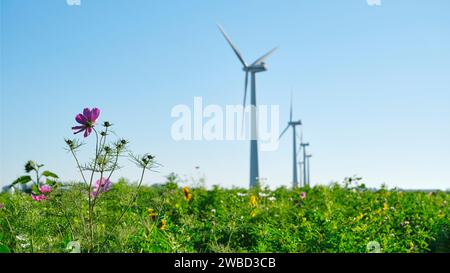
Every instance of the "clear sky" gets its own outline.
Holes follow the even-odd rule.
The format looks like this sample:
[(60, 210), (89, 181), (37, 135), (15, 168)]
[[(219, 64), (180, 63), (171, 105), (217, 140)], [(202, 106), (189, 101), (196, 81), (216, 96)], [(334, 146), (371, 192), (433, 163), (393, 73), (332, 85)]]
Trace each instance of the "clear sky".
[[(404, 188), (450, 188), (450, 0), (382, 0), (381, 6), (369, 6), (365, 0), (320, 1), (316, 0), (269, 1), (255, 0), (188, 0), (81, 0), (80, 6), (70, 6), (63, 0), (1, 0), (1, 115), (0, 184), (7, 184), (23, 173), (23, 163), (30, 158), (41, 162), (66, 180), (78, 179), (73, 160), (64, 149), (63, 138), (72, 136), (70, 127), (75, 125), (74, 116), (84, 108), (98, 106), (101, 110), (101, 120), (108, 120), (115, 124), (117, 134), (130, 140), (132, 149), (139, 153), (152, 152), (164, 167), (146, 177), (146, 183), (162, 182), (164, 176), (173, 171), (183, 176), (205, 175), (207, 184), (247, 186), (249, 173), (249, 142), (211, 141), (175, 142), (171, 137), (171, 127), (175, 119), (170, 116), (172, 107), (178, 104), (192, 105), (194, 96), (202, 96), (204, 104), (241, 104), (243, 89), (243, 72), (239, 62), (216, 27), (217, 21), (223, 25), (249, 63), (276, 45), (280, 47), (267, 61), (269, 71), (258, 74), (258, 103), (280, 105), (282, 124), (288, 119), (290, 89), (294, 90), (295, 117), (303, 120), (305, 139), (310, 142), (312, 184), (324, 184), (353, 175), (361, 175), (368, 186), (379, 186), (383, 183)], [(260, 153), (260, 174), (270, 186), (291, 185), (291, 135), (281, 140), (279, 150)], [(137, 181), (138, 171), (125, 159), (120, 175)], [(92, 148), (94, 138), (88, 138), (86, 149)]]

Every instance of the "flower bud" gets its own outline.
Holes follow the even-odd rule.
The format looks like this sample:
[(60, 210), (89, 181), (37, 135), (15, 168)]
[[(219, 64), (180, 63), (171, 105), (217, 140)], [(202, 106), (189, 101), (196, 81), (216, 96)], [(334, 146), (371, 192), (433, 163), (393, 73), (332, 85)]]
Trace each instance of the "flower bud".
[(75, 148), (75, 144), (74, 141), (73, 141), (69, 139), (65, 139), (65, 143), (69, 146), (70, 149), (74, 149)]
[(104, 149), (106, 153), (110, 153), (112, 151), (110, 147), (109, 146), (105, 146)]
[(30, 160), (31, 161), (28, 161), (25, 165), (25, 171), (28, 173), (34, 170), (36, 170), (36, 164), (35, 162)]

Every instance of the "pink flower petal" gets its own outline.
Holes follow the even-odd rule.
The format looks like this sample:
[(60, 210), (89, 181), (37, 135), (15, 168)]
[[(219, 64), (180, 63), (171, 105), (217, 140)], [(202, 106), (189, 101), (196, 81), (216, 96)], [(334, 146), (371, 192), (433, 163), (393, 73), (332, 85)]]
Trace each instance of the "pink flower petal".
[(74, 132), (74, 134), (80, 133), (81, 132), (87, 128), (84, 126), (74, 126), (76, 127), (72, 127), (72, 129)]
[(91, 110), (88, 108), (84, 108), (83, 113), (83, 114), (86, 118), (89, 122), (90, 121), (92, 120), (91, 117)]
[(84, 133), (84, 137), (86, 138), (87, 137), (91, 134), (92, 130), (92, 128), (88, 127), (87, 127)]
[(88, 121), (86, 117), (82, 114), (78, 114), (75, 118), (76, 121), (81, 124), (85, 125), (87, 122)]
[(91, 117), (90, 121), (95, 122), (98, 118), (100, 114), (100, 109), (98, 108), (93, 108), (91, 112)]

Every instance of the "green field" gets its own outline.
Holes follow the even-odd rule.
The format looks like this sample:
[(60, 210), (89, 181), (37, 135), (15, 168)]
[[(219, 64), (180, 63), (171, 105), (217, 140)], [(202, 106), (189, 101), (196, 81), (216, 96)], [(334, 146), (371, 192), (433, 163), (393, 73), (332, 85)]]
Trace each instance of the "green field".
[(85, 186), (81, 183), (55, 187), (48, 199), (37, 202), (32, 199), (29, 193), (19, 192), (0, 194), (0, 248), (2, 252), (69, 252), (78, 250), (67, 245), (79, 245), (81, 252), (297, 252), (450, 252), (450, 229), (449, 208), (450, 196), (448, 192), (405, 192), (393, 189), (368, 190), (364, 186), (345, 183), (292, 190), (281, 187), (273, 191), (266, 189), (225, 189), (218, 187), (208, 190), (200, 186), (182, 190), (184, 184), (172, 176), (166, 184), (138, 187), (123, 180), (113, 183), (110, 190), (102, 194), (89, 217), (88, 194)]

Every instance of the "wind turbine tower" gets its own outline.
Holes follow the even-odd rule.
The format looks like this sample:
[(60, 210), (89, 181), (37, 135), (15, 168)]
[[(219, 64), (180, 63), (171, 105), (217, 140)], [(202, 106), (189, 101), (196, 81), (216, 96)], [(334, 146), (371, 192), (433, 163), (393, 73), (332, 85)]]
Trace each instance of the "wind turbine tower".
[(292, 99), (292, 95), (291, 93), (290, 110), (290, 116), (289, 121), (286, 128), (283, 130), (279, 137), (279, 140), (289, 128), (290, 127), (292, 128), (293, 136), (293, 144), (292, 148), (293, 162), (292, 160), (293, 167), (292, 174), (293, 188), (299, 187), (298, 186), (298, 175), (297, 170), (298, 172), (297, 163), (298, 165), (297, 158), (297, 146), (296, 141), (297, 137), (296, 130), (296, 126), (301, 126), (302, 124), (301, 120), (295, 121), (293, 121), (293, 112)]
[(303, 151), (303, 182), (303, 186), (306, 186), (309, 181), (307, 179), (306, 162), (306, 147), (309, 146), (309, 143), (303, 143), (303, 142), (300, 144)]
[(251, 64), (249, 65), (246, 63), (242, 55), (221, 26), (219, 24), (218, 27), (240, 61), (243, 66), (243, 70), (245, 71), (244, 97), (243, 102), (243, 120), (245, 111), (246, 101), (248, 80), (249, 72), (251, 76), (251, 88), (250, 99), (251, 107), (250, 111), (251, 115), (251, 128), (250, 151), (250, 187), (255, 187), (258, 183), (259, 174), (258, 153), (258, 132), (257, 123), (256, 116), (257, 118), (256, 105), (256, 73), (263, 72), (267, 70), (267, 66), (265, 64), (266, 59), (276, 50), (276, 48), (272, 49), (267, 53), (259, 58)]
[(305, 160), (306, 158), (306, 163), (305, 167), (306, 165), (307, 181), (307, 185), (310, 186), (310, 159), (312, 156), (311, 154), (307, 154)]

